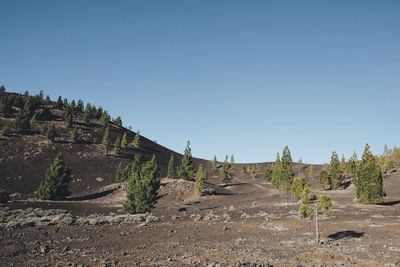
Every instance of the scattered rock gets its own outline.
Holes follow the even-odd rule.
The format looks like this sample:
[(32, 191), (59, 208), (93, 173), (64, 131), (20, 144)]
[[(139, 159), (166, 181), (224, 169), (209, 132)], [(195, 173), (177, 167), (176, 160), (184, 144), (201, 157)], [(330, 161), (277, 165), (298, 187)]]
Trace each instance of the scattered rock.
[(245, 213), (244, 213), (239, 217), (243, 219), (251, 218), (251, 216)]
[(102, 215), (92, 214), (88, 216), (81, 216), (83, 217), (74, 216), (69, 212), (65, 210), (55, 209), (48, 209), (48, 210), (37, 208), (32, 208), (15, 210), (11, 210), (6, 207), (4, 208), (0, 208), (0, 229), (10, 229), (30, 227), (41, 226), (40, 227), (54, 225), (58, 226), (75, 225), (93, 225), (116, 224), (124, 223), (129, 224), (135, 224), (156, 222), (160, 219), (150, 213), (140, 214), (131, 214), (117, 215), (113, 214), (107, 215)]

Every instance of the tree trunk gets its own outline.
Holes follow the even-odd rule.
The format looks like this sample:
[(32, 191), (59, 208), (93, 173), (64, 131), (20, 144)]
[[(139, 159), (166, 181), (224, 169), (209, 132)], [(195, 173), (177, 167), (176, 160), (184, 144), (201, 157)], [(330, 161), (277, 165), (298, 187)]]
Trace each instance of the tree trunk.
[(315, 228), (316, 240), (316, 244), (319, 245), (320, 243), (319, 229), (318, 214), (318, 210), (316, 206), (315, 211), (315, 225), (316, 223)]

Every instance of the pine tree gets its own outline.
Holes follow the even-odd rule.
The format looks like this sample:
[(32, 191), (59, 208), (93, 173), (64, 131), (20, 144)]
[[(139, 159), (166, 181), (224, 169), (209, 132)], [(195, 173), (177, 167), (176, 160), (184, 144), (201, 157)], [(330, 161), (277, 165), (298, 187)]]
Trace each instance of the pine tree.
[(127, 192), (127, 198), (124, 204), (124, 209), (129, 212), (133, 213), (137, 213), (149, 211), (154, 205), (156, 201), (157, 195), (157, 191), (160, 185), (159, 176), (159, 168), (154, 155), (153, 158), (142, 166), (136, 169), (133, 169), (128, 181)]
[(70, 106), (70, 108), (74, 111), (76, 108), (76, 104), (75, 100), (72, 100)]
[(46, 123), (42, 131), (42, 135), (46, 136), (50, 141), (54, 141), (56, 137), (56, 129), (53, 123), (49, 124)]
[(328, 171), (326, 167), (324, 167), (321, 171), (319, 176), (319, 180), (321, 188), (324, 190), (326, 190), (331, 184)]
[(178, 176), (183, 179), (193, 181), (194, 179), (194, 177), (195, 169), (191, 152), (190, 143), (190, 141), (187, 141), (187, 143), (182, 160), (182, 162), (180, 167), (178, 170)]
[(333, 152), (331, 158), (331, 159), (328, 170), (329, 179), (331, 184), (331, 188), (334, 190), (336, 190), (341, 188), (343, 184), (343, 176), (341, 171), (340, 164), (338, 156), (336, 152)]
[(79, 138), (78, 134), (78, 130), (75, 128), (74, 128), (70, 130), (69, 134), (69, 138), (71, 142), (77, 142)]
[(73, 124), (73, 118), (72, 111), (70, 107), (67, 107), (65, 112), (64, 115), (64, 119), (69, 129), (70, 128), (71, 128)]
[(146, 198), (149, 203), (149, 206), (153, 206), (151, 205), (156, 202), (157, 194), (157, 190), (159, 189), (160, 185), (160, 181), (159, 179), (160, 175), (160, 171), (158, 163), (154, 154), (149, 162), (148, 160), (142, 167), (141, 170), (144, 175), (144, 182), (146, 186)]
[(100, 121), (101, 125), (106, 126), (104, 127), (108, 126), (110, 119), (110, 117), (107, 112), (108, 111), (104, 111), (101, 116), (100, 119)]
[(138, 132), (135, 134), (134, 140), (133, 138), (133, 143), (136, 147), (140, 146), (141, 141), (140, 138), (140, 131), (136, 131)]
[(84, 122), (88, 124), (89, 124), (91, 120), (94, 116), (92, 107), (90, 103), (87, 103), (85, 110), (84, 118)]
[(117, 169), (116, 176), (116, 181), (119, 182), (123, 182), (128, 180), (132, 173), (132, 172), (137, 171), (138, 171), (141, 165), (140, 164), (140, 156), (139, 154), (135, 154), (133, 161), (125, 166), (124, 166), (122, 162), (119, 165)]
[(100, 119), (103, 115), (104, 114), (103, 109), (100, 105), (99, 108), (95, 109), (97, 108), (94, 106), (93, 107), (94, 115), (95, 119)]
[(282, 182), (282, 176), (283, 168), (281, 160), (279, 153), (277, 153), (276, 161), (275, 162), (273, 166), (272, 176), (271, 181), (272, 184), (275, 188), (279, 188)]
[(352, 156), (348, 161), (347, 166), (347, 172), (349, 176), (354, 178), (356, 175), (357, 163), (353, 158)]
[(102, 141), (102, 145), (104, 150), (105, 155), (109, 154), (108, 153), (108, 149), (110, 141), (110, 131), (108, 126), (107, 126), (104, 133)]
[(0, 88), (0, 95), (5, 93), (6, 91), (6, 89), (4, 85), (1, 85)]
[(346, 160), (344, 155), (342, 153), (342, 157), (340, 163), (340, 168), (342, 175), (345, 175), (347, 171), (347, 165)]
[(299, 208), (299, 213), (300, 217), (306, 218), (310, 218), (315, 217), (315, 230), (316, 244), (318, 245), (320, 244), (319, 221), (319, 215), (325, 215), (329, 216), (331, 213), (332, 205), (332, 201), (330, 197), (325, 195), (323, 196), (318, 196), (314, 208), (310, 204), (309, 200), (311, 196), (311, 192), (310, 187), (306, 186), (303, 191), (302, 202)]
[(42, 135), (46, 136), (49, 140), (54, 141), (56, 136), (56, 132), (55, 127), (53, 123), (49, 124), (46, 124), (43, 129), (42, 131)]
[(114, 152), (117, 154), (119, 154), (121, 150), (121, 142), (119, 137), (118, 136), (114, 144)]
[(10, 105), (7, 97), (2, 97), (4, 98), (0, 99), (0, 117), (6, 117), (10, 116), (13, 112), (12, 106)]
[(370, 151), (369, 145), (367, 144), (364, 151), (361, 161), (357, 169), (355, 182), (356, 190), (356, 196), (359, 203), (371, 204), (378, 203), (382, 202), (384, 198), (385, 194), (383, 188), (383, 184), (382, 173), (376, 158)]
[(219, 171), (218, 168), (218, 164), (216, 156), (214, 156), (213, 160), (211, 164), (212, 164), (212, 172), (213, 176), (218, 176)]
[(139, 171), (135, 171), (133, 172), (132, 172), (128, 180), (126, 192), (126, 198), (127, 198), (123, 205), (125, 211), (132, 213), (136, 213), (139, 208), (137, 208), (137, 205), (142, 206), (142, 201), (139, 201), (139, 196), (142, 200), (143, 196), (142, 192), (137, 192), (142, 188), (141, 185), (141, 178), (140, 173)]
[(115, 124), (119, 126), (122, 126), (122, 120), (120, 116), (118, 116), (114, 121)]
[(37, 122), (37, 113), (34, 113), (31, 119), (30, 118), (30, 123), (31, 125)]
[(141, 158), (140, 154), (136, 153), (134, 156), (132, 161), (130, 165), (130, 172), (136, 171), (140, 169), (141, 163)]
[(21, 111), (19, 111), (14, 122), (14, 131), (17, 133), (25, 133), (30, 132), (31, 129), (30, 124), (30, 117), (25, 112)]
[(253, 166), (252, 164), (249, 170), (249, 174), (254, 178), (258, 177), (257, 176), (257, 166), (253, 164)]
[(47, 200), (55, 200), (64, 198), (68, 193), (68, 184), (70, 181), (71, 170), (66, 166), (61, 154), (57, 154), (52, 164), (48, 168), (44, 179), (41, 183), (38, 189), (38, 192), (40, 199)]
[(122, 148), (126, 148), (126, 146), (128, 142), (128, 138), (126, 132), (124, 132), (122, 137), (121, 146)]
[(33, 97), (28, 97), (24, 105), (23, 112), (29, 119), (32, 117), (37, 107), (37, 103), (34, 99)]
[(264, 173), (264, 178), (266, 182), (271, 182), (272, 180), (273, 168), (274, 167), (270, 165), (269, 167), (268, 165)]
[(116, 178), (115, 179), (117, 183), (125, 181), (123, 172), (124, 174), (125, 167), (123, 163), (124, 162), (120, 162), (117, 168), (116, 174)]
[(304, 188), (307, 186), (307, 178), (302, 174), (298, 174), (294, 179), (291, 188), (291, 193), (292, 197), (296, 199), (300, 199)]
[(315, 171), (313, 165), (308, 165), (307, 170), (307, 174), (308, 178), (313, 178), (315, 173)]
[(43, 101), (44, 99), (44, 95), (43, 90), (40, 90), (38, 95), (37, 96), (40, 101)]
[(205, 169), (200, 165), (197, 171), (196, 175), (194, 189), (195, 187), (195, 193), (199, 196), (205, 195), (204, 194), (204, 184), (207, 179), (207, 173)]
[(289, 193), (293, 180), (293, 176), (292, 163), (292, 159), (290, 151), (287, 145), (285, 147), (282, 154), (282, 186), (284, 191), (286, 191), (286, 200), (288, 203)]
[(76, 107), (76, 111), (80, 113), (82, 113), (84, 110), (84, 104), (82, 100), (78, 100)]
[(63, 103), (63, 108), (65, 108), (65, 109), (69, 107), (70, 107), (69, 103), (67, 98), (64, 98)]
[(169, 178), (174, 178), (176, 177), (175, 172), (175, 161), (174, 156), (175, 155), (171, 154), (168, 165), (167, 176)]
[(234, 175), (234, 171), (235, 161), (234, 156), (235, 155), (231, 154), (230, 161), (230, 176), (233, 177)]
[(16, 95), (13, 100), (11, 99), (9, 99), (9, 104), (10, 106), (14, 106), (20, 109), (23, 109), (25, 104), (24, 97), (23, 99), (22, 95)]
[(227, 155), (220, 171), (220, 178), (222, 182), (223, 182), (225, 186), (231, 181), (233, 177), (232, 166), (230, 162), (228, 162), (228, 157)]

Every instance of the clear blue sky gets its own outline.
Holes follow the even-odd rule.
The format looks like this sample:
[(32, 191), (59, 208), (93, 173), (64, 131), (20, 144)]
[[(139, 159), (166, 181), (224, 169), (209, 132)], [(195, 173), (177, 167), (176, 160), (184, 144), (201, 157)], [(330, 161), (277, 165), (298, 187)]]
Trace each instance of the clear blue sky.
[(69, 98), (81, 99), (107, 108), (113, 116), (121, 115), (125, 125), (139, 129), (145, 136), (181, 153), (188, 138), (191, 142), (194, 156), (210, 159), (215, 155), (221, 160), (225, 154), (233, 153), (239, 162), (272, 161), (284, 145), (288, 144), (296, 161), (301, 157), (306, 162), (327, 162), (333, 149), (347, 157), (355, 150), (359, 155), (368, 141), (375, 153), (381, 153), (384, 145), (399, 145), (400, 119), (400, 1), (355, 1), (162, 1), (35, 1), (1, 0), (0, 5), (0, 82), (10, 91), (29, 91), (36, 94), (41, 88), (54, 99), (59, 95)]

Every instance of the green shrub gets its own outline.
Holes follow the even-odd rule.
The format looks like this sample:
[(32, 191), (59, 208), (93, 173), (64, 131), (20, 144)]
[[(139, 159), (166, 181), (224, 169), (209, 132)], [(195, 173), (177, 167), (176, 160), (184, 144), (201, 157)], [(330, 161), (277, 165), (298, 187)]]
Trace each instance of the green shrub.
[(151, 160), (147, 162), (143, 165), (136, 168), (132, 168), (131, 172), (132, 171), (128, 181), (127, 192), (127, 198), (123, 206), (126, 211), (132, 213), (137, 213), (146, 212), (150, 210), (154, 205), (156, 201), (157, 195), (157, 191), (160, 185), (159, 176), (159, 169), (158, 164), (154, 155)]
[(292, 197), (296, 199), (300, 199), (302, 195), (302, 193), (304, 189), (307, 185), (307, 178), (302, 174), (298, 174), (294, 179), (291, 188), (291, 193)]
[(201, 166), (198, 169), (195, 180), (195, 186), (194, 184), (195, 192), (198, 196), (202, 196), (204, 193), (204, 183), (207, 179), (207, 173), (205, 169)]
[(63, 199), (68, 193), (68, 185), (70, 181), (71, 171), (66, 165), (60, 153), (56, 155), (56, 156), (53, 162), (47, 169), (44, 180), (41, 183), (38, 189), (39, 198), (43, 200), (54, 200)]

